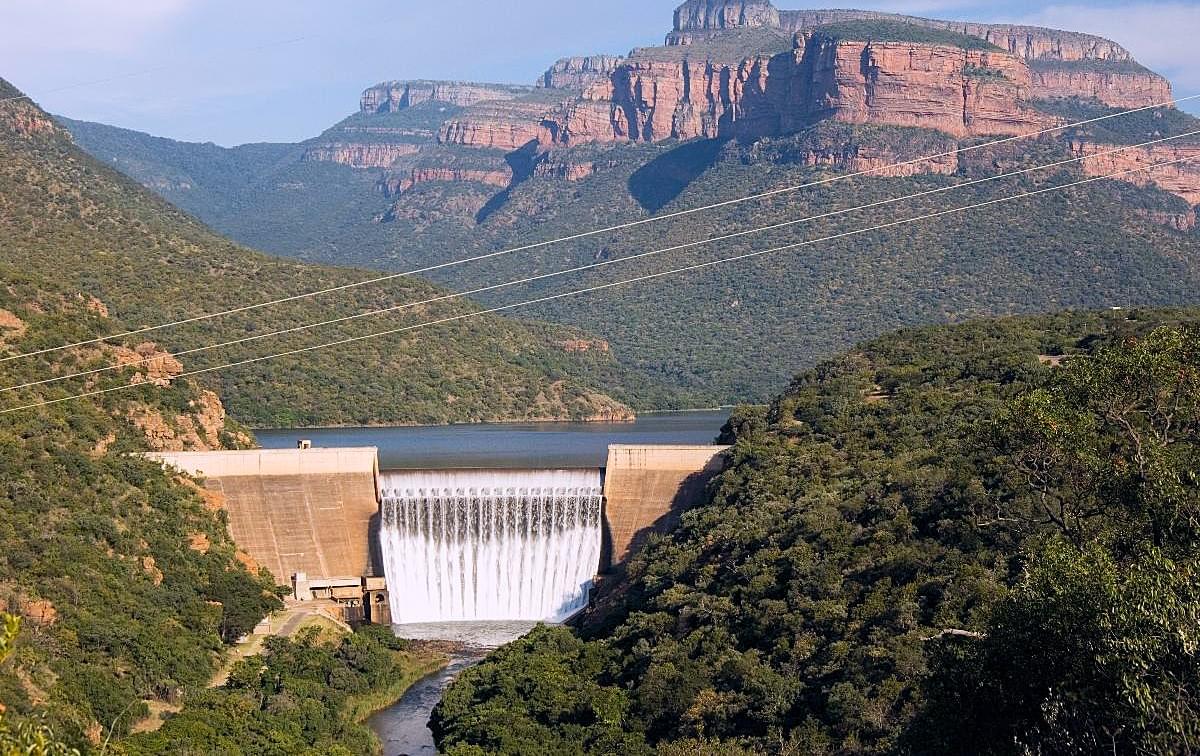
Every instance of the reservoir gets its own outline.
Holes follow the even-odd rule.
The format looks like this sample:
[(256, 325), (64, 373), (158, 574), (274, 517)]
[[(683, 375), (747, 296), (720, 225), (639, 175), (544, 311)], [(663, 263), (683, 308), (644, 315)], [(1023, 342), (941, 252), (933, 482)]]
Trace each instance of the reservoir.
[(300, 439), (310, 439), (315, 447), (378, 447), (381, 469), (527, 468), (571, 468), (600, 467), (605, 464), (608, 444), (708, 444), (713, 442), (729, 414), (728, 409), (642, 414), (636, 421), (623, 423), (595, 422), (556, 422), (396, 427), (363, 427), (320, 429), (261, 429), (254, 432), (263, 448), (294, 448)]

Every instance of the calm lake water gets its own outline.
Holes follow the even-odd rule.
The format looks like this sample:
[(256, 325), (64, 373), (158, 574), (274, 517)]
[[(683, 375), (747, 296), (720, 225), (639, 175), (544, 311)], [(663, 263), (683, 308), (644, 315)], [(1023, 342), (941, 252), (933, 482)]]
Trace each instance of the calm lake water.
[(600, 467), (606, 463), (608, 444), (711, 444), (729, 415), (729, 409), (665, 413), (648, 413), (631, 423), (598, 423), (564, 422), (365, 428), (258, 430), (255, 434), (263, 448), (294, 448), (299, 439), (310, 439), (316, 447), (356, 446), (378, 446), (381, 469), (503, 468), (551, 468)]

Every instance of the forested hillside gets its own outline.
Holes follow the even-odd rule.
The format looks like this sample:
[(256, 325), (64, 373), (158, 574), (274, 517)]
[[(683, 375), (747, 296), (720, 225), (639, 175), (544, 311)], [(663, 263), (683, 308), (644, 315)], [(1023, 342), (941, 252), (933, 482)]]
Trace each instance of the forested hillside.
[[(68, 135), (28, 100), (0, 102), (0, 198), (6, 210), (0, 217), (0, 263), (98, 298), (109, 317), (91, 321), (97, 336), (371, 278), (368, 272), (284, 262), (234, 245), (76, 148)], [(576, 329), (494, 317), (482, 317), (323, 351), (310, 352), (204, 377), (205, 385), (218, 389), (235, 418), (258, 425), (402, 423), (627, 416), (628, 407), (604, 393), (618, 386), (629, 397), (656, 398), (667, 391), (626, 374), (607, 348), (578, 349), (595, 339)], [(225, 341), (438, 296), (443, 292), (420, 280), (396, 279), (386, 283), (257, 310), (147, 335), (171, 350)], [(196, 369), (469, 312), (472, 305), (454, 299), (342, 324), (188, 356), (188, 368)], [(86, 385), (76, 380), (9, 395), (12, 404), (38, 396), (62, 396)], [(96, 354), (85, 352), (71, 355), (72, 367), (98, 367)], [(16, 90), (0, 82), (0, 92), (11, 97)]]
[[(683, 388), (697, 403), (767, 399), (792, 371), (897, 326), (1077, 307), (1190, 304), (1195, 301), (1198, 236), (1189, 230), (1195, 219), (1188, 201), (1159, 189), (1113, 181), (804, 248), (663, 280), (540, 305), (535, 316), (584, 328), (610, 341), (621, 364)], [(542, 159), (546, 166), (590, 166), (591, 172), (568, 181), (550, 169), (534, 172), (507, 189), (468, 180), (430, 180), (389, 196), (389, 171), (301, 159), (303, 144), (277, 163), (226, 150), (222, 159), (244, 166), (232, 182), (193, 167), (214, 147), (173, 143), (105, 127), (68, 123), (82, 145), (226, 233), (264, 249), (302, 259), (404, 270), (730, 199), (821, 179), (849, 169), (836, 161), (862, 155), (862, 167), (951, 151), (959, 142), (935, 130), (825, 123), (793, 134), (744, 142), (722, 140), (596, 145), (549, 150)], [(961, 155), (934, 174), (853, 180), (430, 273), (440, 283), (462, 289), (590, 263), (910, 194), (1011, 169), (1069, 159), (1072, 140), (1120, 145), (1197, 130), (1200, 121), (1178, 111), (1161, 109), (1050, 137)], [(553, 292), (829, 235), (1083, 177), (1079, 164), (671, 253), (521, 287), (520, 294)], [(440, 165), (472, 167), (481, 176), (506, 167), (502, 153), (446, 147)], [(1073, 121), (1116, 112), (1091, 101), (1065, 100), (1042, 106)], [(180, 164), (188, 167), (188, 189), (157, 184)], [(389, 129), (410, 111), (374, 116)], [(511, 289), (483, 302), (514, 301), (518, 293)], [(765, 343), (773, 359), (756, 360)], [(150, 159), (154, 168), (129, 162)]]
[(1184, 753), (1195, 746), (1200, 698), (1200, 566), (1196, 562), (1200, 500), (1200, 311), (1134, 311), (1002, 319), (901, 331), (870, 342), (801, 374), (769, 407), (735, 411), (721, 439), (732, 444), (728, 469), (713, 482), (707, 502), (685, 513), (678, 529), (648, 545), (628, 566), (628, 586), (599, 604), (610, 611), (586, 618), (582, 630), (543, 627), (461, 675), (435, 711), (434, 729), (446, 753), (870, 754), (875, 753)]
[[(273, 579), (236, 550), (227, 533), (223, 515), (191, 485), (172, 479), (156, 464), (133, 455), (167, 442), (182, 448), (217, 448), (249, 441), (245, 431), (227, 419), (214, 395), (183, 379), (163, 387), (161, 376), (143, 366), (102, 377), (96, 389), (134, 384), (132, 389), (73, 403), (0, 415), (0, 609), (21, 617), (23, 630), (10, 657), (0, 667), (0, 700), (8, 723), (43, 720), (61, 738), (78, 746), (96, 746), (110, 735), (120, 736), (147, 713), (147, 702), (177, 700), (184, 690), (207, 684), (225, 645), (253, 627), (267, 611), (278, 606)], [(103, 324), (92, 299), (32, 280), (27, 273), (0, 266), (0, 356), (27, 350), (37, 345), (77, 339)], [(0, 378), (6, 386), (74, 366), (74, 359), (41, 358), (0, 363)], [(117, 349), (95, 349), (91, 359), (117, 359)]]

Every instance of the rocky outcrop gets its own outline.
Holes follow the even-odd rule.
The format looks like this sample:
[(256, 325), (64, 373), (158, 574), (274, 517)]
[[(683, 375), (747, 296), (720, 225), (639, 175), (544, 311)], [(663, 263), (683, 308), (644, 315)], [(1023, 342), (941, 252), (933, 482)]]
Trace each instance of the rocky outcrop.
[(1055, 60), (1066, 61), (1087, 60), (1132, 61), (1130, 53), (1115, 42), (1091, 35), (1037, 27), (1007, 24), (989, 24), (928, 19), (876, 11), (831, 9), (795, 10), (776, 10), (768, 0), (689, 0), (676, 8), (674, 29), (667, 36), (667, 45), (687, 45), (734, 28), (776, 28), (791, 32), (810, 32), (825, 24), (864, 20), (877, 21), (896, 21), (919, 27), (951, 31), (983, 39), (1019, 57), (1029, 60)]
[(839, 39), (819, 34), (797, 37), (794, 49), (786, 54), (753, 56), (732, 62), (658, 54), (653, 50), (636, 51), (606, 82), (591, 86), (578, 101), (557, 110), (545, 119), (542, 142), (566, 145), (593, 142), (731, 137), (750, 138), (789, 133), (825, 119), (851, 123), (933, 128), (960, 138), (973, 135), (1022, 133), (1051, 125), (1055, 119), (1023, 104), (1031, 91), (1031, 72), (1020, 58), (1005, 52), (906, 42), (869, 42)]
[(308, 161), (334, 162), (357, 168), (385, 168), (390, 166), (402, 157), (413, 155), (419, 153), (420, 145), (402, 142), (380, 142), (358, 143), (331, 142), (312, 146), (306, 150), (302, 159)]
[(559, 103), (535, 100), (525, 101), (491, 102), (473, 107), (445, 121), (439, 130), (438, 141), (443, 144), (498, 149), (511, 152), (538, 140), (542, 133), (542, 122)]
[(0, 128), (11, 132), (21, 137), (28, 138), (52, 134), (56, 132), (57, 128), (52, 119), (39, 108), (32, 105), (29, 101), (22, 99), (14, 99), (7, 102), (0, 102)]
[(198, 399), (192, 402), (188, 412), (169, 417), (153, 407), (140, 403), (131, 403), (127, 417), (143, 434), (151, 451), (213, 450), (222, 448), (221, 435), (226, 425), (226, 414), (223, 406), (216, 394), (210, 391), (201, 390)]
[(548, 154), (534, 165), (533, 175), (537, 177), (546, 177), (569, 181), (578, 181), (594, 174), (597, 169), (595, 161), (589, 160), (573, 160), (569, 158)]
[[(797, 164), (812, 167), (825, 167), (853, 173), (870, 172), (873, 176), (892, 178), (931, 174), (952, 175), (959, 171), (959, 159), (954, 140), (924, 149), (917, 146), (914, 151), (903, 152), (889, 145), (863, 143), (853, 139), (804, 139), (801, 144), (780, 144), (778, 140), (758, 140), (744, 149), (741, 159), (750, 164), (759, 162)], [(915, 159), (927, 154), (935, 154), (939, 156), (924, 160)]]
[(1113, 151), (1116, 145), (1097, 143), (1073, 139), (1068, 146), (1075, 155), (1084, 158), (1080, 163), (1086, 176), (1107, 175), (1122, 171), (1175, 160), (1188, 161), (1123, 175), (1120, 180), (1142, 186), (1152, 185), (1183, 198), (1192, 208), (1200, 204), (1200, 144), (1164, 144)]
[(17, 602), (18, 614), (36, 627), (42, 628), (54, 625), (58, 618), (58, 613), (53, 603), (48, 600), (33, 598), (22, 595)]
[(388, 196), (396, 196), (408, 191), (418, 184), (433, 182), (472, 182), (502, 188), (509, 186), (513, 175), (511, 169), (492, 169), (484, 168), (423, 166), (411, 169), (408, 173), (401, 176), (389, 176), (384, 183), (384, 193)]
[(131, 385), (149, 384), (162, 387), (169, 386), (173, 378), (183, 373), (183, 365), (174, 356), (160, 349), (152, 342), (145, 342), (132, 349), (121, 347), (112, 347), (112, 355), (116, 366), (120, 368), (131, 367), (134, 371), (130, 381)]
[(440, 102), (462, 107), (466, 107), (485, 101), (510, 100), (528, 92), (532, 88), (513, 85), (489, 84), (449, 81), (391, 81), (378, 84), (365, 90), (360, 98), (360, 111), (366, 113), (383, 113), (397, 111), (429, 101)]
[(1186, 211), (1174, 212), (1166, 210), (1159, 210), (1135, 208), (1133, 212), (1155, 223), (1169, 227), (1181, 232), (1189, 232), (1195, 229), (1197, 225), (1196, 209), (1190, 209)]
[(957, 136), (1023, 133), (1050, 125), (1055, 119), (1022, 105), (1030, 87), (1030, 74), (1024, 63), (1011, 54), (984, 50), (967, 50), (952, 46), (894, 42), (866, 42), (836, 39), (817, 33), (807, 39), (803, 50), (807, 72), (809, 118), (825, 116), (846, 123), (871, 123), (932, 128)]
[(1097, 100), (1114, 108), (1136, 108), (1151, 104), (1166, 103), (1173, 99), (1170, 84), (1164, 77), (1131, 63), (1033, 61), (1031, 65), (1032, 79), (1031, 95), (1039, 99), (1076, 97)]
[(596, 352), (606, 354), (610, 352), (610, 346), (607, 341), (599, 339), (570, 339), (554, 342), (554, 345), (569, 353)]
[(10, 341), (23, 335), (26, 331), (26, 324), (12, 312), (4, 309), (0, 309), (0, 344), (5, 343), (6, 339)]
[(723, 30), (733, 28), (781, 28), (780, 12), (767, 0), (689, 0), (676, 8), (674, 15), (674, 32)]
[(538, 88), (582, 90), (609, 77), (625, 59), (621, 57), (605, 55), (562, 58), (554, 63), (535, 83)]

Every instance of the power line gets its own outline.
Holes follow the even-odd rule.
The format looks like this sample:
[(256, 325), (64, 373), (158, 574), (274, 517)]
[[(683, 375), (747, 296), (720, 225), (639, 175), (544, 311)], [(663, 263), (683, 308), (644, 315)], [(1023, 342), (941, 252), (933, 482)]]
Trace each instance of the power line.
[(1023, 134), (998, 139), (949, 151), (847, 174), (843, 174), (803, 184), (789, 186), (689, 209), (671, 212), (551, 239), (397, 273), (388, 274), (368, 279), (186, 318), (85, 340), (8, 356), (0, 357), (0, 363), (9, 361), (165, 329), (365, 286), (408, 276), (421, 274), (482, 260), (640, 226), (718, 208), (730, 206), (873, 174), (884, 170), (905, 167), (988, 147), (1033, 137), (1200, 98), (1200, 93), (1160, 103), (1121, 111)]
[[(1134, 168), (1014, 195), (949, 209), (810, 240), (652, 273), (612, 282), (428, 321), (411, 325), (289, 350), (214, 366), (187, 371), (172, 377), (172, 381), (178, 379), (348, 344), (505, 311), (564, 298), (733, 262), (900, 226), (997, 204), (1040, 195), (1115, 177), (1196, 160), (1200, 160), (1200, 156), (1191, 156)], [(141, 384), (124, 384), (117, 386), (41, 401), (0, 410), (1, 415), (129, 389)]]
[(0, 388), (1, 393), (147, 364), (165, 356), (178, 357), (237, 345), (268, 338), (385, 314), (584, 271), (588, 271), (615, 264), (768, 231), (928, 196), (1074, 163), (1131, 149), (1136, 149), (1199, 135), (1200, 129), (1181, 134), (1115, 148), (1091, 154), (1030, 167), (852, 207), (739, 231), (723, 235), (543, 274), (521, 278), (464, 291), (449, 293), (431, 298), (254, 335), (223, 342), (200, 346), (79, 372), (64, 374), (16, 385)]

